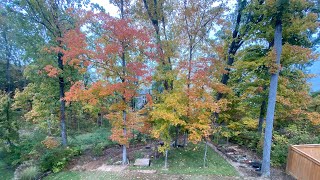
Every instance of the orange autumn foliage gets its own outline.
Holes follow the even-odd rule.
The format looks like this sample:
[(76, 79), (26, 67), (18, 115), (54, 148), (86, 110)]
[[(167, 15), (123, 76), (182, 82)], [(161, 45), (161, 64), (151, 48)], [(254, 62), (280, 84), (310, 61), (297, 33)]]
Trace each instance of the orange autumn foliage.
[(51, 77), (56, 77), (59, 75), (59, 71), (60, 72), (58, 68), (56, 68), (51, 65), (46, 65), (43, 69), (46, 71), (48, 76)]
[[(154, 47), (150, 42), (148, 29), (137, 26), (129, 19), (120, 19), (112, 17), (105, 13), (98, 13), (88, 12), (81, 15), (84, 19), (79, 21), (82, 22), (75, 29), (68, 32), (62, 40), (66, 47), (64, 51), (64, 63), (86, 70), (91, 65), (95, 65), (96, 71), (101, 77), (95, 82), (86, 87), (82, 82), (75, 82), (71, 87), (69, 92), (66, 92), (65, 101), (78, 101), (91, 104), (97, 106), (108, 98), (112, 98), (113, 103), (109, 108), (110, 113), (105, 116), (112, 123), (112, 134), (110, 138), (120, 144), (128, 145), (128, 135), (124, 133), (124, 129), (134, 129), (143, 131), (147, 131), (144, 124), (146, 118), (139, 113), (131, 111), (130, 104), (131, 100), (140, 94), (137, 93), (140, 88), (149, 86), (152, 79), (151, 70), (148, 66), (146, 59), (153, 60), (152, 46)], [(90, 27), (90, 24), (98, 24), (102, 33), (94, 41), (94, 47), (89, 49), (86, 37), (80, 30), (82, 26)]]

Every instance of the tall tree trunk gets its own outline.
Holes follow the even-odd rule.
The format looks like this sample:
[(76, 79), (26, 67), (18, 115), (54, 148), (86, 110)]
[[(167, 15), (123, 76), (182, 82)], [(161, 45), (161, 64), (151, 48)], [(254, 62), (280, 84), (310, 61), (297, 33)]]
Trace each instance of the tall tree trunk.
[[(122, 52), (121, 57), (122, 63), (121, 61), (122, 69), (122, 76), (124, 77), (120, 77), (122, 83), (125, 83), (126, 79), (125, 80), (126, 72), (126, 59), (125, 54), (126, 48), (123, 42), (122, 43)], [(126, 165), (127, 163), (127, 148), (125, 144), (123, 144), (122, 147), (122, 165)], [(123, 115), (122, 119), (123, 121), (123, 135), (125, 138), (127, 134), (126, 123), (126, 110), (124, 110), (122, 111)], [(124, 19), (124, 0), (120, 0), (120, 15), (121, 19)], [(126, 103), (126, 99), (122, 94), (122, 100), (125, 104)]]
[[(126, 66), (125, 56), (124, 51), (122, 54), (122, 60), (123, 74), (122, 83), (125, 83)], [(127, 163), (127, 151), (125, 143), (124, 145), (121, 146), (123, 146), (122, 161), (122, 165), (126, 165)], [(126, 110), (121, 111), (123, 112), (123, 136), (125, 137), (127, 135), (126, 124)], [(126, 102), (126, 100), (124, 96), (122, 96), (122, 99), (125, 104)]]
[[(167, 66), (169, 66), (169, 69), (172, 69), (171, 61), (169, 57), (168, 56), (168, 61), (167, 63), (164, 56), (164, 52), (162, 42), (160, 36), (160, 30), (159, 23), (160, 17), (159, 19), (158, 4), (158, 0), (153, 0), (152, 5), (153, 5), (151, 8), (147, 0), (143, 0), (144, 6), (147, 11), (149, 18), (155, 30), (156, 34), (156, 43), (158, 47), (158, 53), (160, 57), (161, 64), (161, 68), (163, 68), (166, 70), (164, 74), (161, 76), (166, 76)], [(165, 90), (169, 90), (173, 88), (173, 83), (171, 82), (169, 82), (169, 80), (165, 78), (163, 81), (163, 85), (165, 89)], [(162, 17), (162, 22), (165, 29), (164, 21), (164, 17)], [(161, 8), (163, 8), (162, 5), (161, 3)]]
[(10, 47), (7, 37), (7, 32), (8, 30), (6, 26), (5, 26), (3, 31), (2, 34), (4, 40), (5, 46), (5, 50), (6, 66), (6, 92), (9, 93), (12, 91), (11, 88), (11, 81), (10, 70), (10, 66), (11, 54)]
[[(61, 136), (62, 144), (65, 148), (67, 145), (67, 136), (66, 131), (65, 114), (65, 85), (64, 78), (63, 76), (59, 76), (59, 80), (60, 96), (60, 120)], [(63, 65), (63, 61), (62, 59), (63, 55), (60, 51), (58, 54), (58, 64), (59, 68), (63, 71), (64, 67)]]
[(174, 146), (177, 147), (178, 147), (179, 131), (179, 126), (178, 124), (175, 128), (176, 133), (175, 131), (176, 134), (174, 135), (176, 136), (175, 139)]
[[(123, 72), (122, 72), (123, 74), (122, 83), (125, 83), (126, 67), (125, 54), (123, 51), (122, 56), (122, 64)], [(122, 161), (122, 165), (126, 165), (127, 163), (127, 151), (125, 143), (124, 145), (121, 146), (123, 146)], [(123, 112), (123, 136), (125, 137), (127, 135), (126, 124), (126, 110), (121, 111)], [(122, 96), (122, 100), (125, 104), (126, 102), (126, 100), (124, 96)]]
[(186, 147), (187, 143), (188, 134), (186, 130), (184, 133), (184, 135), (183, 139), (184, 137), (183, 142), (183, 147)]
[(96, 123), (98, 127), (102, 126), (100, 124), (100, 118), (101, 114), (99, 112), (98, 115)]
[[(10, 95), (7, 95), (8, 100), (7, 98), (6, 116), (6, 125), (8, 125), (7, 128), (9, 129), (7, 129), (10, 135), (12, 130), (11, 128), (10, 121), (11, 117), (10, 119), (10, 112), (11, 100)], [(14, 145), (10, 139), (10, 137), (9, 136), (5, 137), (7, 138), (7, 141), (11, 147)]]
[(258, 131), (261, 135), (262, 132), (264, 119), (265, 118), (265, 114), (266, 100), (263, 100), (260, 108), (259, 120), (258, 125)]
[[(270, 159), (271, 149), (272, 137), (273, 123), (275, 110), (276, 100), (277, 87), (278, 83), (279, 69), (277, 69), (276, 72), (271, 75), (270, 87), (268, 101), (266, 124), (264, 140), (263, 156), (262, 167), (262, 176), (269, 177), (270, 177)], [(279, 17), (276, 23), (275, 27), (274, 44), (276, 55), (276, 65), (280, 67), (280, 59), (282, 51), (282, 23), (280, 19)]]
[[(127, 151), (125, 143), (123, 146), (122, 161), (122, 165), (126, 165), (127, 163)], [(126, 112), (124, 109), (123, 114), (123, 121), (124, 125), (123, 132), (124, 137), (125, 137), (127, 133), (126, 130), (125, 126), (126, 122)]]
[[(231, 66), (234, 62), (234, 58), (237, 51), (239, 49), (243, 42), (243, 36), (239, 33), (241, 21), (242, 21), (242, 13), (246, 6), (247, 2), (246, 0), (238, 0), (238, 7), (236, 20), (235, 25), (235, 27), (232, 33), (232, 41), (230, 45), (229, 46), (227, 57), (227, 66)], [(227, 84), (230, 77), (229, 73), (231, 68), (227, 67), (225, 70), (228, 72), (224, 74), (223, 75), (221, 79), (221, 83), (225, 85)], [(218, 93), (216, 97), (217, 100), (220, 100), (223, 96), (223, 94), (222, 93)], [(217, 113), (216, 116), (218, 115)]]
[[(237, 51), (240, 47), (244, 41), (243, 40), (243, 35), (240, 35), (239, 31), (242, 17), (242, 13), (246, 6), (247, 2), (246, 0), (238, 0), (238, 7), (236, 20), (235, 24), (235, 28), (232, 33), (232, 41), (230, 45), (229, 46), (227, 57), (227, 64), (225, 64), (229, 67), (225, 67), (226, 73), (223, 74), (220, 82), (226, 86), (230, 77), (229, 72), (230, 74), (230, 70), (229, 66), (231, 66), (232, 66), (234, 62), (234, 58)], [(223, 94), (219, 92), (218, 92), (216, 96), (216, 100), (220, 100), (223, 96)], [(219, 119), (219, 113), (216, 112), (213, 114), (216, 120)], [(212, 124), (214, 124), (214, 118), (212, 121)]]
[(206, 139), (205, 141), (205, 145), (204, 158), (204, 162), (203, 167), (205, 168), (206, 167), (207, 155), (207, 150), (208, 144)]
[(168, 169), (168, 150), (165, 150), (165, 162), (164, 169)]

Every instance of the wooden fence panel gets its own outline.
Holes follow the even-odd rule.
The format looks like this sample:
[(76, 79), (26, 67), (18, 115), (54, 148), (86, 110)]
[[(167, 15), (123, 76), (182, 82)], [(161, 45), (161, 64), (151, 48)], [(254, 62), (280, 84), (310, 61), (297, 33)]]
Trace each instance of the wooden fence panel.
[(311, 144), (313, 145), (298, 145), (290, 146), (289, 149), (287, 163), (286, 172), (295, 178), (299, 180), (320, 180), (320, 145), (315, 145)]

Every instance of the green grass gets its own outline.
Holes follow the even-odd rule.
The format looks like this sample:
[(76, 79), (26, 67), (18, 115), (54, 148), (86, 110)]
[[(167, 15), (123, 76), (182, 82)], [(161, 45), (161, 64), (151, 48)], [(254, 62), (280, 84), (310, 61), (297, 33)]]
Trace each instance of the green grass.
[(76, 171), (78, 172), (74, 172), (68, 171), (70, 172), (63, 172), (56, 174), (52, 174), (43, 179), (46, 180), (92, 180), (114, 180), (121, 179), (119, 175), (113, 173), (107, 172), (82, 172)]
[[(169, 169), (165, 170), (163, 169), (164, 161), (164, 157), (158, 159), (153, 161), (150, 167), (139, 168), (130, 166), (130, 170), (139, 169), (147, 169), (151, 170), (153, 169), (157, 170), (157, 174), (153, 174), (149, 177), (144, 177), (147, 179), (165, 179), (176, 178), (182, 176), (187, 179), (207, 179), (224, 176), (231, 177), (239, 176), (236, 170), (227, 162), (220, 156), (209, 147), (208, 146), (207, 159), (207, 166), (205, 169), (203, 165), (204, 145), (202, 144), (197, 146), (195, 145), (189, 144), (188, 147), (184, 148), (173, 149), (169, 151), (168, 157)], [(120, 174), (109, 172), (77, 172), (68, 171), (60, 173), (52, 174), (44, 179), (47, 180), (58, 180), (62, 179), (66, 180), (107, 179), (113, 180), (122, 179), (128, 179), (129, 177), (121, 173)], [(130, 179), (140, 179), (142, 176), (132, 173), (134, 174), (130, 174)]]
[(79, 146), (81, 150), (84, 150), (89, 149), (93, 147), (97, 144), (100, 143), (105, 146), (110, 145), (114, 144), (113, 143), (109, 138), (110, 134), (111, 136), (111, 132), (110, 128), (99, 128), (90, 133), (81, 134), (74, 136), (68, 138), (69, 144), (72, 146)]
[[(209, 147), (208, 147), (206, 168), (203, 167), (204, 145), (197, 145), (189, 144), (188, 147), (184, 148), (173, 149), (169, 151), (168, 156), (168, 170), (163, 170), (164, 164), (164, 157), (162, 157), (153, 161), (151, 166), (143, 169), (156, 169), (162, 173), (169, 174), (178, 174), (201, 175), (211, 175), (234, 176), (238, 176), (237, 171), (226, 161)], [(134, 166), (132, 169), (136, 169)]]

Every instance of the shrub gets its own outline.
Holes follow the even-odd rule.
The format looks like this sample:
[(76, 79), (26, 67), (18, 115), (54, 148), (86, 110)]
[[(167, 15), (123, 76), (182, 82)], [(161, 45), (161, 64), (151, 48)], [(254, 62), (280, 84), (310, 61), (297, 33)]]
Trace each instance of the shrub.
[(77, 148), (55, 148), (57, 149), (48, 150), (40, 159), (40, 166), (42, 171), (52, 171), (55, 173), (61, 171), (67, 164), (70, 159), (75, 156), (81, 154), (81, 151)]
[(276, 166), (280, 166), (286, 163), (286, 161), (288, 150), (289, 141), (287, 137), (284, 135), (280, 135), (276, 132), (274, 132), (273, 137), (273, 141), (271, 155), (271, 159), (272, 165)]
[(57, 147), (61, 144), (53, 137), (49, 136), (44, 140), (40, 142), (48, 149), (52, 149)]
[(106, 146), (102, 143), (99, 143), (95, 145), (92, 150), (93, 155), (98, 156), (102, 156), (103, 155), (103, 151), (105, 147)]
[(134, 130), (133, 136), (135, 137), (133, 138), (131, 138), (130, 141), (131, 144), (144, 143), (146, 143), (150, 138), (150, 136), (146, 134), (144, 134), (138, 131)]
[(316, 132), (309, 126), (309, 122), (301, 121), (297, 121), (297, 122), (290, 124), (283, 128), (276, 131), (274, 131), (273, 138), (273, 142), (271, 154), (271, 161), (274, 166), (282, 166), (286, 164), (289, 144), (290, 145), (307, 144), (314, 144), (319, 143), (319, 138), (316, 138)]

